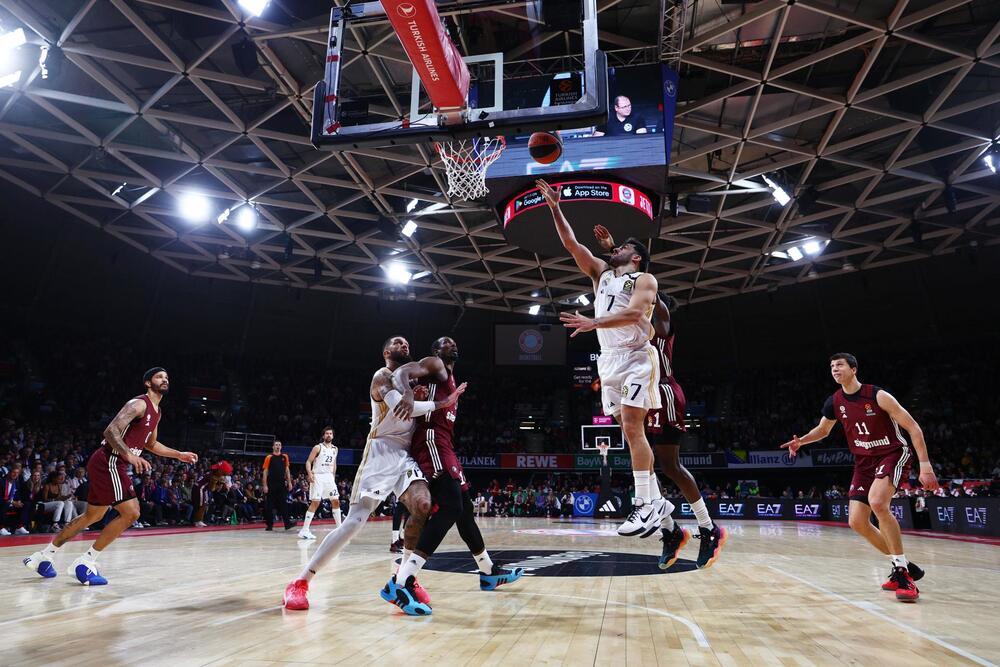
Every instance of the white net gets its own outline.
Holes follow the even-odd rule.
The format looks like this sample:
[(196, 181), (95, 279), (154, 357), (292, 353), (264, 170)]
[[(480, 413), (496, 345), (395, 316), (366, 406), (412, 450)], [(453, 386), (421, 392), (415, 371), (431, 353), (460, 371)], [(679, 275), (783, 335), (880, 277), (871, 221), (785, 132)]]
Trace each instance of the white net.
[(597, 444), (597, 448), (599, 452), (603, 459), (603, 462), (606, 466), (607, 460), (608, 452), (610, 448), (610, 444), (601, 442)]
[(473, 200), (485, 197), (489, 191), (485, 183), (487, 169), (502, 153), (505, 147), (505, 139), (501, 136), (489, 138), (460, 139), (435, 144), (445, 166), (449, 185), (448, 196), (466, 200)]

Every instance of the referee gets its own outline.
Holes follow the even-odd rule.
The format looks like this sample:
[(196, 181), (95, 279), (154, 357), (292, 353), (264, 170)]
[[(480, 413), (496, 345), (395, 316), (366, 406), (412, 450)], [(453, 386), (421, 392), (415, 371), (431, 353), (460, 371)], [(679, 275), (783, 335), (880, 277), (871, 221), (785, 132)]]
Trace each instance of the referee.
[(287, 505), (287, 496), (292, 488), (292, 481), (290, 473), (290, 462), (287, 455), (281, 453), (282, 443), (278, 440), (274, 440), (272, 447), (273, 453), (265, 458), (263, 465), (262, 478), (262, 488), (265, 498), (264, 516), (266, 525), (265, 530), (272, 531), (275, 511), (283, 518), (286, 531), (294, 527), (297, 522), (291, 521)]

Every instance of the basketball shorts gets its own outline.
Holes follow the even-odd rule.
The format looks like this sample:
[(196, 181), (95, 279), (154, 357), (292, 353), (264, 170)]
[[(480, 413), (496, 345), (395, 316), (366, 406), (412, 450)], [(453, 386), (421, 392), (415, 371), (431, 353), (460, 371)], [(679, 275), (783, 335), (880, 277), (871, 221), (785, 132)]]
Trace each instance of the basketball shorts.
[(339, 499), (339, 493), (334, 476), (331, 474), (314, 474), (315, 483), (310, 484), (309, 496), (309, 500), (313, 501), (329, 499)]
[(661, 401), (661, 408), (651, 410), (647, 413), (646, 424), (646, 433), (655, 438), (662, 436), (668, 428), (686, 431), (685, 418), (686, 400), (680, 385), (675, 382), (668, 382), (659, 384), (659, 393)]
[(598, 361), (598, 369), (601, 381), (603, 410), (605, 415), (617, 417), (620, 413), (622, 404), (648, 410), (661, 408), (661, 402), (659, 390), (659, 367), (654, 348), (648, 343), (639, 349), (610, 352), (602, 352)]
[(397, 499), (416, 480), (426, 480), (419, 466), (406, 449), (397, 444), (375, 438), (369, 441), (364, 451), (363, 458), (356, 474), (350, 503), (357, 503), (363, 498), (372, 498), (382, 501), (395, 492)]
[(433, 479), (446, 474), (459, 481), (460, 486), (464, 491), (469, 488), (463, 469), (448, 434), (439, 434), (436, 429), (428, 428), (415, 433), (411, 454), (416, 461), (427, 478)]
[(116, 454), (110, 453), (102, 446), (93, 453), (87, 462), (87, 474), (89, 485), (87, 500), (90, 505), (97, 506), (113, 506), (136, 497), (131, 477), (128, 473), (128, 463)]
[(900, 483), (908, 477), (912, 454), (910, 448), (906, 446), (882, 454), (866, 455), (856, 455), (852, 479), (848, 495), (849, 499), (868, 503), (868, 494), (875, 479), (889, 478), (895, 488), (898, 488)]

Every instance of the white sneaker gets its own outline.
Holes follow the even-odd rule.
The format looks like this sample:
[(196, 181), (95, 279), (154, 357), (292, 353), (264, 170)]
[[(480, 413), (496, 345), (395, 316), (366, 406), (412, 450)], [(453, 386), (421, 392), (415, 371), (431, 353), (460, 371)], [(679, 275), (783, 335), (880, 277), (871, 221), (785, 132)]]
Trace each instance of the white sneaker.
[(662, 497), (650, 503), (656, 512), (657, 520), (654, 526), (644, 533), (639, 536), (642, 538), (647, 538), (656, 533), (661, 526), (664, 519), (674, 511), (675, 507), (668, 499)]
[(196, 527), (205, 527), (208, 525), (207, 524), (201, 521), (198, 521), (193, 524)]
[(96, 562), (87, 559), (85, 555), (76, 559), (67, 569), (69, 576), (76, 578), (81, 584), (90, 586), (105, 585), (109, 582), (100, 573)]
[(22, 526), (23, 527), (20, 527), (16, 530), (14, 532), (15, 535), (28, 535), (29, 531)]
[(23, 564), (30, 570), (37, 573), (44, 578), (51, 578), (55, 577), (57, 573), (54, 567), (52, 560), (42, 552), (40, 551), (34, 553), (30, 556), (23, 559)]
[(4, 527), (0, 529), (0, 536), (10, 536), (11, 532)]
[(306, 529), (303, 529), (299, 531), (298, 535), (301, 539), (310, 540), (317, 539), (316, 536)]
[(643, 502), (642, 504), (635, 504), (624, 523), (620, 525), (617, 531), (620, 536), (628, 536), (630, 537), (644, 535), (658, 528), (660, 521), (660, 513), (657, 507), (650, 503)]

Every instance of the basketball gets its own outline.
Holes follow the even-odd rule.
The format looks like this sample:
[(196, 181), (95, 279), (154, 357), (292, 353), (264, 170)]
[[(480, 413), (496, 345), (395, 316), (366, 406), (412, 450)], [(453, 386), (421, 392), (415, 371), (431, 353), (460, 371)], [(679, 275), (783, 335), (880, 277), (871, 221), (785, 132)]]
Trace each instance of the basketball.
[(562, 153), (562, 142), (557, 134), (546, 132), (535, 132), (530, 136), (528, 144), (530, 154), (533, 160), (541, 164), (550, 164), (559, 158)]

